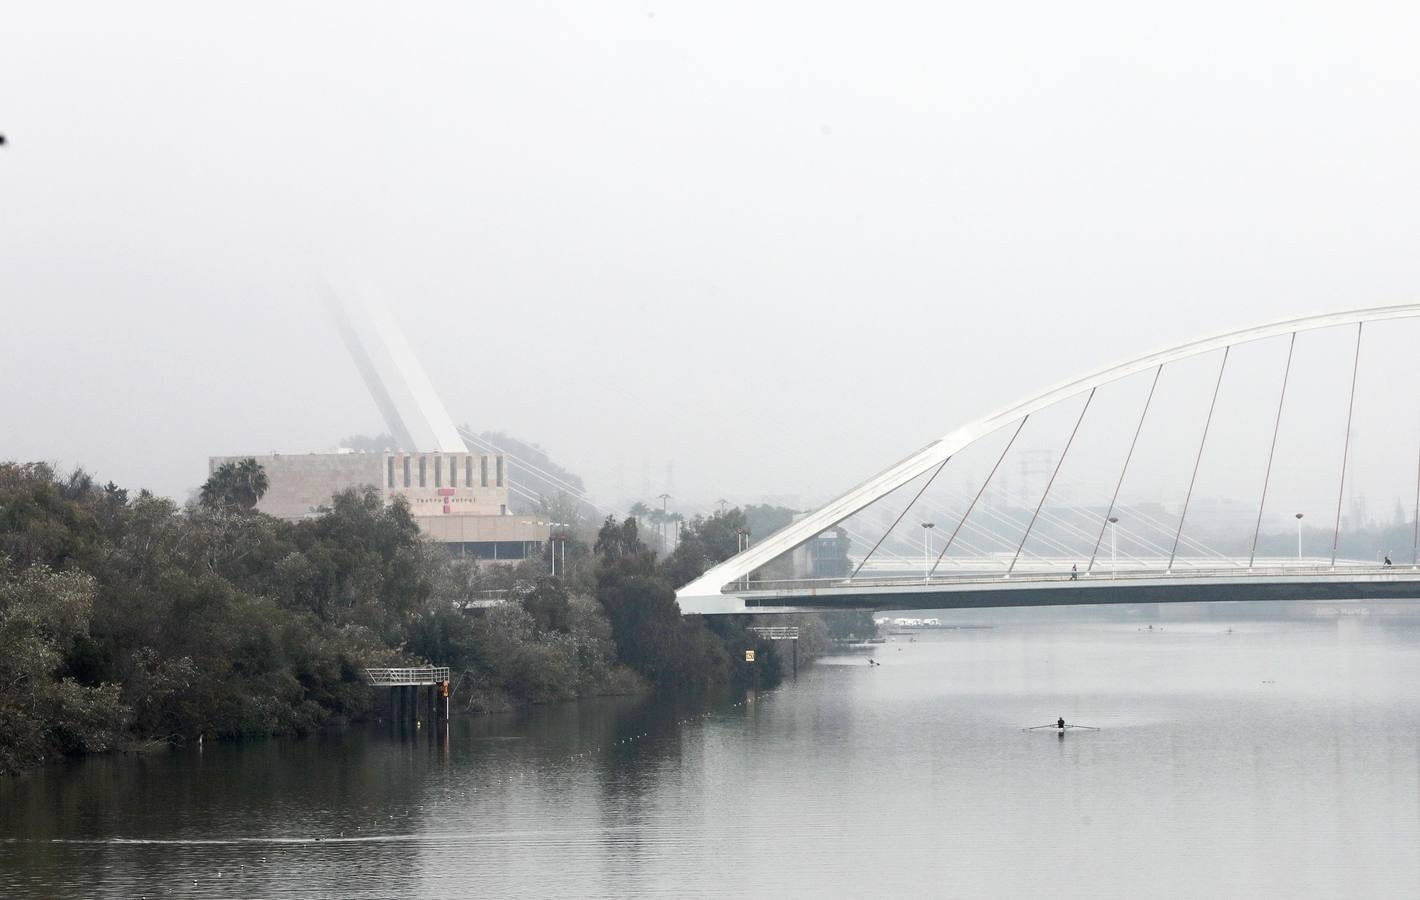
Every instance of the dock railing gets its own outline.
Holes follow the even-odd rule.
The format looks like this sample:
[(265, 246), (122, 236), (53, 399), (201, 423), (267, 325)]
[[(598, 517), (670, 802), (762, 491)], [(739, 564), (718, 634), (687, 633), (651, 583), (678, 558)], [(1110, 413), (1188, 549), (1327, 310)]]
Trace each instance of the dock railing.
[(377, 667), (364, 669), (369, 685), (376, 687), (414, 686), (436, 685), (450, 680), (450, 667), (431, 667), (403, 668)]

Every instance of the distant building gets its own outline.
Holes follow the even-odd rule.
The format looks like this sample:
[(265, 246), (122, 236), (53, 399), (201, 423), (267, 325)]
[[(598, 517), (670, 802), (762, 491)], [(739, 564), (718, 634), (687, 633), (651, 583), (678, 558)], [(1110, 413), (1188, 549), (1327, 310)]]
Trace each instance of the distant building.
[(333, 304), (337, 324), (355, 363), (396, 442), (402, 447), (421, 449), (380, 452), (349, 451), (209, 458), (209, 473), (227, 461), (253, 458), (264, 467), (270, 486), (256, 508), (261, 511), (290, 521), (315, 516), (340, 490), (369, 487), (379, 490), (387, 504), (404, 496), (423, 534), (459, 553), (487, 560), (518, 560), (537, 555), (550, 536), (550, 525), (532, 516), (510, 515), (507, 471), (503, 455), (471, 453), (389, 313), (376, 303)]
[(500, 455), (462, 453), (346, 452), (265, 455), (209, 458), (209, 473), (224, 463), (253, 457), (264, 468), (270, 485), (256, 509), (282, 519), (297, 520), (318, 515), (321, 508), (329, 506), (332, 495), (349, 488), (372, 487), (380, 491), (387, 505), (398, 496), (404, 497), (425, 536), (461, 554), (489, 560), (514, 561), (536, 556), (549, 537), (550, 526), (534, 517), (508, 514), (509, 493), (504, 458)]
[[(792, 551), (794, 577), (812, 579), (827, 578), (838, 579), (848, 577), (851, 572), (851, 562), (848, 555), (851, 541), (845, 529), (835, 526), (804, 543)], [(802, 518), (804, 514), (797, 514), (795, 520)]]

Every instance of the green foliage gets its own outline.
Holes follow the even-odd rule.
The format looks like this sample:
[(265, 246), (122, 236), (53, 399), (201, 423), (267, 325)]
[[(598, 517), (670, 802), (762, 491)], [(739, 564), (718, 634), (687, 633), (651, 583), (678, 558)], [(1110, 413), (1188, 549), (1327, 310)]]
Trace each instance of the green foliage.
[[(735, 550), (734, 530), (748, 519), (738, 510), (687, 524), (680, 549), (662, 565), (642, 541), (638, 521), (607, 519), (594, 537), (569, 529), (567, 563), (553, 579), (544, 560), (485, 567), (424, 541), (406, 503), (386, 504), (375, 490), (351, 490), (335, 495), (320, 516), (292, 524), (252, 511), (267, 484), (259, 466), (248, 460), (221, 466), (204, 487), (201, 501), (180, 507), (169, 500), (96, 483), (80, 470), (62, 478), (42, 464), (0, 464), (0, 771), (15, 770), (56, 754), (95, 752), (132, 742), (297, 733), (373, 715), (376, 696), (361, 679), (364, 667), (436, 662), (456, 670), (455, 701), (472, 710), (658, 687), (772, 684), (782, 666), (777, 648), (757, 640), (740, 620), (683, 617), (673, 587)], [(753, 648), (758, 661), (745, 664), (743, 650)]]
[(538, 630), (545, 632), (568, 632), (570, 624), (570, 608), (568, 596), (557, 579), (551, 578), (538, 579), (534, 589), (524, 594), (521, 599), (522, 606), (531, 615)]
[(252, 510), (269, 487), (268, 478), (262, 466), (252, 457), (235, 462), (227, 462), (218, 467), (203, 485), (200, 492), (200, 501), (203, 506), (213, 509), (235, 509)]
[[(132, 498), (113, 485), (97, 486), (82, 472), (61, 480), (46, 466), (0, 466), (0, 546), (10, 561), (0, 565), (0, 770), (19, 769), (51, 754), (100, 750), (123, 741), (305, 732), (325, 723), (369, 715), (373, 693), (361, 681), (364, 666), (418, 662), (435, 653), (440, 660), (478, 657), (468, 615), (454, 606), (469, 573), (439, 549), (424, 543), (406, 505), (385, 506), (374, 492), (345, 492), (317, 519), (291, 524), (246, 510), (264, 487), (248, 470), (242, 488), (220, 487), (239, 464), (209, 484), (208, 502), (183, 508), (143, 492)], [(542, 689), (537, 696), (563, 696), (567, 693)], [(560, 627), (571, 628), (564, 610)]]
[(743, 511), (736, 509), (718, 512), (709, 517), (695, 516), (681, 531), (679, 544), (665, 562), (665, 573), (674, 585), (684, 585), (698, 577), (709, 567), (733, 556), (739, 549), (741, 536), (747, 529), (746, 517)]
[(789, 508), (771, 505), (759, 505), (749, 504), (744, 509), (745, 525), (750, 529), (752, 538), (756, 542), (761, 541), (791, 523), (797, 511)]
[(94, 562), (100, 533), (99, 524), (92, 511), (75, 503), (66, 495), (77, 488), (76, 481), (83, 482), (79, 474), (71, 475), (67, 484), (59, 482), (50, 467), (40, 462), (23, 465), (0, 464), (0, 556), (8, 557), (19, 568), (43, 564), (60, 570), (72, 566), (84, 567)]
[(60, 676), (65, 649), (87, 634), (95, 591), (93, 579), (79, 572), (57, 572), (40, 563), (17, 573), (0, 557), (0, 771), (12, 770), (53, 753), (100, 750), (111, 747), (121, 732), (127, 714), (115, 685), (87, 686)]
[[(706, 564), (725, 552), (725, 533), (734, 541), (734, 530), (742, 521), (737, 510), (708, 519), (698, 518), (683, 530), (681, 549), (658, 568), (653, 555), (638, 539), (634, 518), (619, 524), (608, 517), (595, 545), (600, 558), (595, 589), (611, 625), (619, 658), (655, 685), (670, 687), (701, 687), (718, 683), (769, 685), (777, 682), (781, 674), (775, 649), (746, 632), (742, 621), (719, 618), (710, 626), (706, 618), (681, 616), (673, 586), (698, 574)], [(756, 649), (756, 663), (745, 663), (745, 649)]]

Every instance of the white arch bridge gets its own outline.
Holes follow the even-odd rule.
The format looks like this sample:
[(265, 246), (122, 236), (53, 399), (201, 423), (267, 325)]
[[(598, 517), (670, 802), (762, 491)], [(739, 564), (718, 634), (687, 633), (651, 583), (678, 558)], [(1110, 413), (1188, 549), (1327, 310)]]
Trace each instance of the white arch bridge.
[[(1420, 311), (1417, 304), (1357, 310), (1288, 320), (1183, 344), (1080, 377), (958, 428), (708, 571), (677, 592), (683, 613), (789, 612), (827, 608), (906, 609), (1230, 600), (1420, 599)], [(1373, 504), (1395, 500), (1388, 523), (1379, 522)]]

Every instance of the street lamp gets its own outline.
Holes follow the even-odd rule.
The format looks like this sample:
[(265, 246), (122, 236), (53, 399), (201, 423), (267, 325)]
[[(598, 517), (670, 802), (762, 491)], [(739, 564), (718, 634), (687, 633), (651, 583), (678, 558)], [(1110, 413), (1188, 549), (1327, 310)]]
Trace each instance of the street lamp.
[(551, 573), (554, 579), (557, 575), (558, 542), (562, 543), (562, 561), (565, 576), (565, 547), (567, 536), (565, 532), (559, 535), (554, 529), (571, 527), (565, 523), (548, 522), (544, 523), (540, 522), (536, 524), (546, 524), (550, 526), (549, 537), (551, 556)]
[(1114, 577), (1117, 566), (1116, 526), (1119, 520), (1118, 516), (1109, 516), (1108, 521), (1110, 527), (1111, 543), (1111, 577)]
[[(737, 553), (741, 553), (747, 551), (750, 545), (751, 530), (748, 528), (736, 528), (737, 542)], [(744, 588), (748, 589), (749, 577), (747, 573), (743, 579), (742, 584)]]
[(1304, 517), (1304, 513), (1299, 512), (1294, 515), (1297, 521), (1297, 528), (1298, 552), (1297, 552), (1299, 567), (1302, 563), (1302, 520)]
[(924, 583), (928, 580), (930, 576), (931, 540), (932, 531), (935, 527), (935, 522), (922, 522), (921, 525), (924, 530)]
[(672, 495), (663, 492), (659, 497), (662, 501), (663, 506), (662, 511), (662, 518), (659, 527), (662, 547), (665, 552), (669, 553), (669, 541), (665, 527), (666, 522), (668, 521), (667, 516), (668, 511), (667, 506), (669, 499), (672, 499)]

